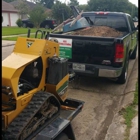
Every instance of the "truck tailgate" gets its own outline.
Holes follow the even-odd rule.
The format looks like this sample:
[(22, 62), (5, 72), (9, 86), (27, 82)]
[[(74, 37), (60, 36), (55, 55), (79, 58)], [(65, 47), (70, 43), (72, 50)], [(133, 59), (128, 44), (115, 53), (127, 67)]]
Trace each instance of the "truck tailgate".
[(68, 39), (72, 39), (72, 58), (68, 60), (70, 61), (68, 62), (72, 62), (83, 63), (92, 64), (103, 65), (105, 60), (111, 64), (107, 64), (110, 65), (112, 64), (114, 60), (115, 46), (115, 39), (117, 38), (109, 37), (99, 37), (81, 36), (66, 35), (54, 34), (50, 34), (50, 36), (57, 39), (58, 38)]
[(114, 38), (94, 38), (90, 39), (85, 38), (84, 40), (82, 39), (75, 39), (73, 40), (72, 49), (72, 59), (68, 60), (71, 62), (85, 63), (92, 64), (96, 64), (100, 65), (104, 64), (104, 61), (106, 61), (110, 62), (110, 66), (113, 62), (114, 55), (115, 49), (115, 45)]

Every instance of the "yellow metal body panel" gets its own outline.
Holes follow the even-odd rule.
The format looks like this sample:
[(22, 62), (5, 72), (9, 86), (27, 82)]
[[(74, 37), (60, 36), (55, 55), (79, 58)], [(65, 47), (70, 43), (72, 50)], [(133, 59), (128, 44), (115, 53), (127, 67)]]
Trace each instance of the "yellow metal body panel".
[[(44, 57), (42, 56), (44, 55), (48, 55), (50, 54), (51, 56), (56, 55), (58, 56), (59, 51), (58, 47), (59, 47), (58, 43), (57, 43), (50, 41), (42, 39), (25, 38), (20, 37), (17, 40), (16, 44), (15, 45), (14, 52), (16, 52), (24, 54), (35, 55)], [(30, 46), (28, 46), (28, 43), (30, 43)]]
[[(47, 61), (48, 57), (57, 56), (59, 56), (59, 45), (58, 43), (42, 39), (38, 39), (24, 38), (20, 37), (18, 38), (13, 51), (11, 55), (9, 55), (6, 59), (2, 61), (2, 85), (5, 86), (9, 86), (12, 88), (13, 96), (16, 101), (16, 110), (11, 111), (7, 112), (2, 112), (2, 114), (5, 120), (5, 127), (7, 127), (12, 121), (27, 105), (30, 101), (33, 95), (34, 94), (44, 88), (45, 84), (46, 69), (48, 66), (48, 65)], [(38, 58), (41, 57), (43, 64), (43, 71), (42, 75), (41, 80), (38, 87), (25, 94), (21, 96), (17, 96), (17, 91), (19, 78), (21, 74), (27, 65)], [(6, 100), (6, 96), (2, 96), (2, 100)]]
[[(13, 92), (16, 93), (17, 93), (17, 87), (13, 85), (18, 85), (18, 83), (19, 77), (21, 73), (24, 69), (26, 65), (30, 62), (31, 62), (39, 57), (40, 56), (31, 55), (16, 53), (13, 52), (11, 55), (4, 60), (2, 62), (2, 84), (8, 86), (13, 87)], [(17, 98), (17, 94), (14, 94), (14, 97)]]
[(38, 58), (40, 56), (34, 55), (25, 54), (17, 53), (13, 52), (10, 56), (9, 54), (9, 57), (8, 57), (2, 61), (2, 67), (5, 67), (13, 69), (17, 69), (25, 65), (34, 60)]

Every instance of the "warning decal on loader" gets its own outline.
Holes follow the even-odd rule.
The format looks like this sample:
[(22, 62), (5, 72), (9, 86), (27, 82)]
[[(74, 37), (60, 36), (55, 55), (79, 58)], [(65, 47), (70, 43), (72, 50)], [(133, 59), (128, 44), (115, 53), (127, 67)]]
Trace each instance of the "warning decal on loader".
[(34, 42), (27, 42), (27, 47), (29, 48), (33, 43)]

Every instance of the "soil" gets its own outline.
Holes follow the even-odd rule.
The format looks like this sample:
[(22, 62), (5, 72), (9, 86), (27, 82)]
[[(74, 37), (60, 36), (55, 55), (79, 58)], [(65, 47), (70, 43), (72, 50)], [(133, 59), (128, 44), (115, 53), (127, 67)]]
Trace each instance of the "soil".
[(94, 36), (109, 37), (118, 37), (123, 35), (123, 33), (116, 30), (112, 28), (105, 26), (92, 26), (94, 27), (90, 27), (80, 30), (76, 31), (73, 33), (71, 34), (73, 35), (77, 35), (90, 36)]

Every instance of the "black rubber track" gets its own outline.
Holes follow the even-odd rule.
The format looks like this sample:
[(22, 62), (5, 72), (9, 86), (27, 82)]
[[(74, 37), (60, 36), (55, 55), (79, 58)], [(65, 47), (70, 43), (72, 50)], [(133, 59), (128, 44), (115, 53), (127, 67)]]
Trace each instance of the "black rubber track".
[[(21, 139), (19, 138), (22, 133), (22, 132), (27, 125), (34, 116), (40, 109), (41, 107), (45, 102), (47, 100), (51, 97), (54, 97), (55, 100), (59, 110), (60, 110), (60, 105), (59, 101), (51, 94), (43, 91), (40, 91), (33, 95), (33, 96), (30, 102), (24, 110), (16, 117), (8, 127), (6, 131), (4, 136), (4, 140), (17, 140)], [(58, 114), (57, 112), (56, 114)]]

